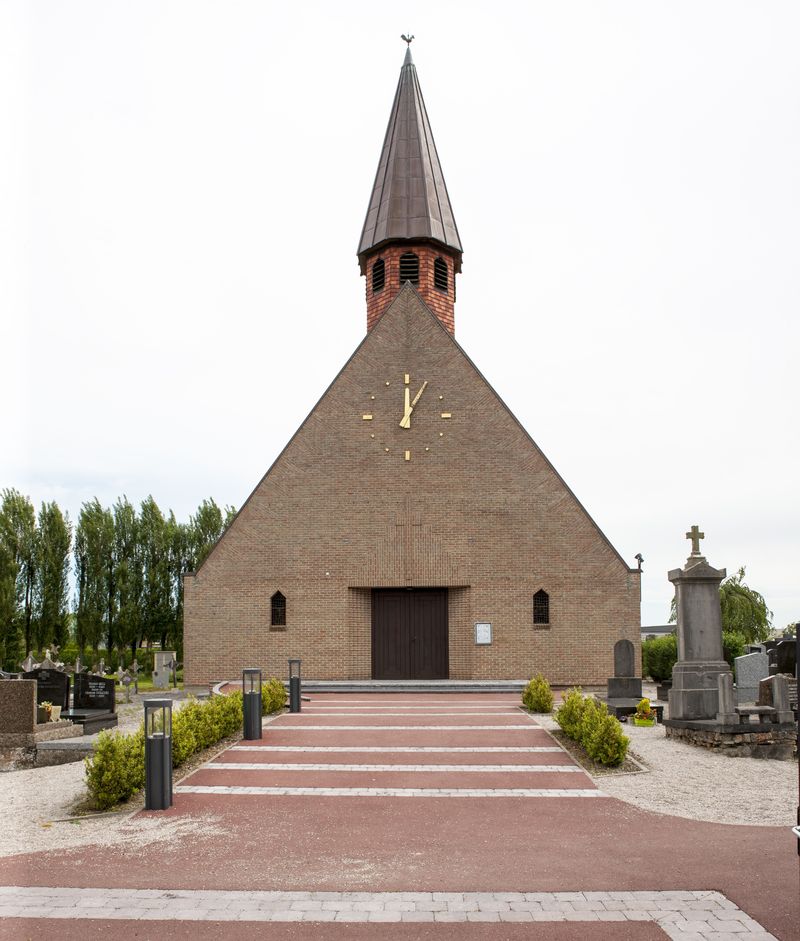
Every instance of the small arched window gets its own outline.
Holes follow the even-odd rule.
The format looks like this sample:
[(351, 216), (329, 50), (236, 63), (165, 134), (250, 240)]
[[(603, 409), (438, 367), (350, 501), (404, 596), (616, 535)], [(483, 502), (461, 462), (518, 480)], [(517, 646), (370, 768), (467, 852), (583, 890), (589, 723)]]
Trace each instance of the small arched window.
[(549, 624), (549, 595), (543, 590), (538, 590), (533, 597), (533, 623), (536, 625), (544, 625)]
[(276, 627), (286, 627), (286, 598), (279, 590), (271, 596), (271, 626)]
[(414, 285), (419, 285), (419, 258), (414, 252), (407, 252), (400, 256), (399, 263), (399, 280), (401, 285), (409, 281)]
[(383, 290), (385, 283), (385, 262), (381, 257), (372, 265), (372, 289), (373, 293), (377, 293)]
[(436, 289), (444, 293), (448, 293), (448, 284), (449, 280), (447, 264), (443, 258), (437, 257), (434, 263), (434, 285)]

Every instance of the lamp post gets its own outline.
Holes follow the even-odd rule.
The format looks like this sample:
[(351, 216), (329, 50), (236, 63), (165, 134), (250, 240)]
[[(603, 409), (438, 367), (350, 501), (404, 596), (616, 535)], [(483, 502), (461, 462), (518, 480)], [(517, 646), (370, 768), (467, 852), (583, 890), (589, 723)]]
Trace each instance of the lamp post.
[(243, 669), (242, 679), (243, 701), (243, 740), (261, 740), (262, 695), (261, 689), (262, 683), (262, 674), (260, 668)]
[(144, 704), (145, 746), (145, 810), (163, 810), (169, 808), (172, 804), (172, 699), (148, 699)]
[(301, 710), (301, 659), (289, 659), (289, 693), (290, 713), (299, 713)]

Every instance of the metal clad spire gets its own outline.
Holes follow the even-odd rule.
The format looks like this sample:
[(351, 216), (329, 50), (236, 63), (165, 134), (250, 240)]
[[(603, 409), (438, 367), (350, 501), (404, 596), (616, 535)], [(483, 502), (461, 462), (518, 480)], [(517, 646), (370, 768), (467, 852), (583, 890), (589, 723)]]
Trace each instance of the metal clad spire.
[(388, 124), (374, 185), (358, 249), (359, 256), (391, 240), (434, 239), (459, 252), (463, 251), (409, 45), (406, 52)]

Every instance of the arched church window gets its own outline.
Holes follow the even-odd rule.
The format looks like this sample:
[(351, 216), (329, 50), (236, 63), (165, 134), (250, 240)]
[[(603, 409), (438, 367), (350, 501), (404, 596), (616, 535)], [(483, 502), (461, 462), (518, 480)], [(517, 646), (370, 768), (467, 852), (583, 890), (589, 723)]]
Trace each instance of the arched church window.
[(434, 264), (434, 285), (436, 289), (444, 293), (448, 293), (448, 269), (445, 260), (440, 257), (436, 257)]
[(533, 623), (540, 625), (549, 624), (549, 594), (543, 590), (538, 590), (533, 597)]
[(383, 290), (385, 283), (385, 262), (381, 257), (372, 265), (372, 287), (373, 293), (377, 293)]
[(286, 627), (286, 598), (279, 590), (271, 596), (271, 626), (276, 627)]
[(399, 280), (401, 285), (409, 281), (414, 285), (419, 285), (419, 258), (414, 252), (407, 252), (400, 256), (399, 263)]

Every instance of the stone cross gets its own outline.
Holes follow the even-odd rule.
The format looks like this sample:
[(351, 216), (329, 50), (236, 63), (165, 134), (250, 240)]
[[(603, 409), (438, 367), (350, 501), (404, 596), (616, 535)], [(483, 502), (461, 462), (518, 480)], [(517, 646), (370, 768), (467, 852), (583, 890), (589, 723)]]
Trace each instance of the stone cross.
[(690, 530), (690, 531), (685, 534), (686, 538), (691, 540), (692, 544), (692, 551), (690, 557), (702, 558), (702, 554), (700, 550), (700, 540), (705, 538), (705, 534), (699, 530), (698, 525), (693, 525)]
[(24, 672), (30, 672), (34, 670), (36, 666), (36, 663), (29, 652), (28, 655), (24, 661), (20, 665)]

